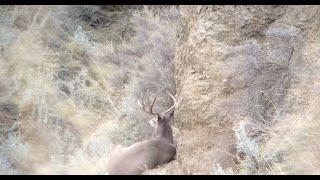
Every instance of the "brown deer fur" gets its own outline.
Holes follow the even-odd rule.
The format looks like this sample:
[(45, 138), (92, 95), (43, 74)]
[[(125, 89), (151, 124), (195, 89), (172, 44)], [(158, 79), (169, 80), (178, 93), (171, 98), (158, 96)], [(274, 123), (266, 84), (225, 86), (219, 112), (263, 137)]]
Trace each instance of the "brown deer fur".
[(168, 93), (172, 97), (174, 101), (174, 105), (170, 108), (162, 113), (152, 113), (152, 107), (156, 98), (154, 100), (150, 107), (146, 108), (146, 105), (139, 102), (139, 104), (144, 110), (150, 114), (156, 116), (148, 122), (154, 127), (153, 137), (151, 139), (139, 142), (125, 148), (120, 146), (118, 146), (110, 156), (107, 166), (107, 174), (112, 175), (132, 175), (139, 174), (143, 173), (146, 169), (152, 169), (159, 165), (167, 163), (174, 159), (176, 152), (176, 145), (174, 144), (171, 126), (170, 126), (169, 122), (173, 117), (173, 109), (175, 105), (175, 97)]

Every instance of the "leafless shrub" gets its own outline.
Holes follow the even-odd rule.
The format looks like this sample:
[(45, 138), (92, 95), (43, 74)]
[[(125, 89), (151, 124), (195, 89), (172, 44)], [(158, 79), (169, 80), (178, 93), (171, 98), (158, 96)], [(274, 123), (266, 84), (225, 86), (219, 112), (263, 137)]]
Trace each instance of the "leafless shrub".
[[(167, 89), (174, 93), (173, 69), (171, 61), (174, 57), (175, 20), (166, 19), (150, 14), (144, 14), (147, 9), (141, 9), (117, 11), (109, 11), (100, 6), (2, 6), (0, 14), (0, 34), (1, 55), (0, 59), (1, 79), (7, 79), (0, 84), (0, 116), (6, 118), (6, 122), (1, 121), (0, 128), (1, 134), (0, 155), (0, 172), (6, 171), (10, 174), (56, 174), (103, 173), (103, 165), (110, 149), (116, 144), (129, 144), (147, 135), (149, 130), (146, 126), (146, 115), (136, 110), (136, 102), (141, 90), (149, 89), (153, 93)], [(158, 109), (166, 108), (172, 104), (159, 100)], [(171, 10), (163, 14), (176, 12)], [(90, 164), (91, 169), (86, 168)]]

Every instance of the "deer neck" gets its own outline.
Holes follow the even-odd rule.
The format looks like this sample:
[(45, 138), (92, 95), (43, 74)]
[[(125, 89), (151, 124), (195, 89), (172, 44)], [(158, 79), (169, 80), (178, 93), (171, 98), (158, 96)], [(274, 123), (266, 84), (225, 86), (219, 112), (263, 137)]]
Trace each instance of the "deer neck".
[(165, 129), (165, 128), (158, 129), (155, 133), (154, 131), (153, 139), (165, 140), (166, 141), (171, 144), (175, 143), (174, 142), (173, 139), (172, 130), (170, 126), (169, 127)]

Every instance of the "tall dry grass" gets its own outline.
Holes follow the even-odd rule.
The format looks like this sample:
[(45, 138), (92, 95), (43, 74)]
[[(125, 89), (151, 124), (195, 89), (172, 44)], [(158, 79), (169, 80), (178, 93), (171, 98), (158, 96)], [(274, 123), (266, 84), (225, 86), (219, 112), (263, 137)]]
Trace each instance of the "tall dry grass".
[(174, 93), (173, 69), (171, 61), (174, 57), (175, 45), (175, 25), (179, 17), (177, 9), (173, 7), (166, 8), (157, 13), (149, 7), (116, 11), (108, 11), (99, 6), (1, 6), (0, 21), (0, 43), (1, 47), (0, 68), (0, 107), (1, 113), (0, 174), (97, 174), (104, 173), (104, 165), (107, 159), (108, 152), (117, 144), (127, 145), (146, 137), (152, 132), (146, 121), (149, 117), (139, 111), (136, 104), (140, 94), (148, 89), (152, 93), (159, 92), (160, 97), (156, 109), (158, 110), (170, 106), (166, 100), (170, 97), (162, 96), (165, 89)]

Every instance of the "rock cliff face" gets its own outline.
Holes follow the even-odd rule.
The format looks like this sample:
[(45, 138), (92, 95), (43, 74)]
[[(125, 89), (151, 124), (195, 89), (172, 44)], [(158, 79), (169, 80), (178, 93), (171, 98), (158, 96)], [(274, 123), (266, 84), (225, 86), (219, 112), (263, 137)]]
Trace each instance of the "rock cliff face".
[[(175, 123), (181, 130), (178, 149), (178, 160), (185, 172), (196, 173), (212, 173), (212, 168), (215, 163), (219, 163), (224, 168), (233, 167), (233, 170), (239, 171), (236, 152), (240, 153), (238, 141), (234, 134), (234, 129), (238, 128), (239, 122), (246, 120), (245, 131), (249, 137), (258, 143), (262, 142), (262, 130), (268, 130), (275, 126), (281, 115), (292, 112), (295, 108), (303, 106), (296, 101), (302, 97), (294, 93), (300, 89), (302, 84), (306, 84), (305, 78), (311, 83), (315, 82), (316, 73), (312, 69), (318, 68), (319, 64), (315, 63), (319, 58), (319, 45), (320, 8), (316, 6), (180, 6), (181, 22), (178, 34), (178, 46), (176, 51), (175, 68), (175, 74), (178, 102), (175, 114), (176, 118)], [(311, 96), (312, 92), (306, 92), (303, 97)]]
[[(288, 69), (289, 62), (292, 57), (293, 48), (290, 42), (299, 31), (296, 27), (270, 27), (273, 22), (278, 19), (284, 14), (286, 9), (282, 7), (258, 7), (244, 6), (236, 7), (232, 6), (214, 7), (216, 6), (204, 7), (199, 7), (187, 7), (181, 8), (182, 19), (179, 46), (177, 51), (176, 66), (177, 91), (180, 97), (180, 108), (177, 116), (185, 126), (195, 124), (212, 124), (223, 123), (233, 119), (235, 114), (251, 116), (262, 121), (266, 120), (269, 115), (264, 113), (272, 108), (267, 105), (266, 99), (260, 91), (264, 91), (271, 88), (275, 85), (282, 86), (270, 91), (275, 92), (287, 87), (290, 79)], [(282, 99), (279, 97), (272, 97), (279, 103)], [(261, 107), (256, 107), (257, 102)], [(189, 116), (192, 112), (193, 116)]]

